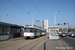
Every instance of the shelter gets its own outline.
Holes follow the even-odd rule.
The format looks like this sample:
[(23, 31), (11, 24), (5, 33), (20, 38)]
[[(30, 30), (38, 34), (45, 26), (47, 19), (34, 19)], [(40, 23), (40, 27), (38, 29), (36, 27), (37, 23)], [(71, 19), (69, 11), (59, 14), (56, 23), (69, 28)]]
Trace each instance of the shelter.
[(2, 22), (0, 22), (0, 40), (13, 39), (11, 38), (21, 37), (21, 32), (22, 30), (20, 29), (25, 27), (19, 25), (13, 24)]
[(49, 28), (49, 39), (59, 39), (59, 26), (49, 26), (48, 30)]

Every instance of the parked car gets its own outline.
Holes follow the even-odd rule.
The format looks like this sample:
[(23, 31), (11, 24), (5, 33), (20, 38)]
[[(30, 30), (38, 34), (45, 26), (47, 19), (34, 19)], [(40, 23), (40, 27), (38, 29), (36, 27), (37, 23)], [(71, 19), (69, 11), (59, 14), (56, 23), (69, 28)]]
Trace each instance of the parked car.
[(71, 37), (73, 37), (75, 33), (72, 33), (68, 35)]
[(69, 33), (69, 36), (72, 37), (74, 33), (72, 32), (73, 33)]
[(61, 36), (62, 32), (59, 32), (59, 36)]
[(72, 37), (74, 37), (75, 39), (75, 32)]
[(66, 35), (66, 33), (62, 33), (61, 36), (65, 37)]

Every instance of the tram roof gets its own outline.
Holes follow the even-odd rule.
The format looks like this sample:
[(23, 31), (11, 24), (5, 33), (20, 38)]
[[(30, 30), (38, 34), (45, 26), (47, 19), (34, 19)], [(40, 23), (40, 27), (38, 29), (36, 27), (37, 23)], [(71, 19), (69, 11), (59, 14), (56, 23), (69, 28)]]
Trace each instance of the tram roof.
[(47, 30), (45, 29), (41, 29), (45, 31)]
[(23, 28), (30, 28), (41, 29), (41, 30), (43, 29), (38, 27), (32, 26), (26, 26)]
[(13, 24), (2, 22), (0, 22), (0, 25), (5, 25), (9, 26), (18, 27), (24, 28), (24, 27), (19, 25)]

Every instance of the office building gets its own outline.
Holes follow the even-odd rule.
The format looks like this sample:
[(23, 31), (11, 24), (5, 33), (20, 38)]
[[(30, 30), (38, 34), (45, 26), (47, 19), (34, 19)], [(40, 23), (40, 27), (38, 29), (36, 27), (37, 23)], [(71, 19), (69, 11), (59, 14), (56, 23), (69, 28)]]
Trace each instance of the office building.
[(43, 22), (43, 29), (46, 29), (47, 33), (48, 31), (48, 19), (45, 19)]

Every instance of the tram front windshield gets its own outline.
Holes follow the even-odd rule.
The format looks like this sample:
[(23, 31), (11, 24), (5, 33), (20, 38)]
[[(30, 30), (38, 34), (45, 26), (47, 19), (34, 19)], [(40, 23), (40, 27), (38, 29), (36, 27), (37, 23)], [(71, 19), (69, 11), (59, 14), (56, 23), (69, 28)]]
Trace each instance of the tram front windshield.
[(34, 32), (34, 29), (32, 28), (26, 28), (25, 27), (24, 32)]

